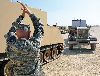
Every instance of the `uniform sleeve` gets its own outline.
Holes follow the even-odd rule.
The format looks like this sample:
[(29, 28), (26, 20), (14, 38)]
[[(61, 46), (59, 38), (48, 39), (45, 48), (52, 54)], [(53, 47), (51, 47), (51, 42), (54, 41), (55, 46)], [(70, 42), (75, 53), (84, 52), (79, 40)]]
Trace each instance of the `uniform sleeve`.
[(32, 39), (35, 43), (38, 42), (39, 43), (44, 33), (43, 27), (42, 26), (44, 25), (39, 22), (39, 18), (38, 18), (33, 14), (31, 14), (30, 17), (32, 21), (34, 27), (34, 31)]
[(9, 43), (13, 43), (17, 40), (16, 39), (15, 33), (18, 28), (18, 26), (22, 21), (24, 17), (21, 15), (16, 19), (16, 21), (12, 23), (12, 26), (9, 31), (4, 37), (6, 38), (6, 42)]
[(24, 17), (21, 15), (20, 14), (19, 18), (16, 19), (16, 23), (21, 23)]

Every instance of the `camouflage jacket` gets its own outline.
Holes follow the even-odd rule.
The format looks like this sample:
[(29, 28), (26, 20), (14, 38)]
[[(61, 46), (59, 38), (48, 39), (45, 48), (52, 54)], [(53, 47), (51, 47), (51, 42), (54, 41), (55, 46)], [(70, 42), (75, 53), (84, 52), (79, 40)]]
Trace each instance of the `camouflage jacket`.
[(33, 23), (34, 29), (35, 29), (32, 37), (28, 39), (24, 38), (18, 39), (16, 37), (16, 30), (21, 29), (26, 30), (24, 31), (29, 31), (30, 29), (30, 27), (26, 25), (22, 24), (21, 23), (24, 17), (20, 15), (19, 18), (17, 18), (15, 22), (12, 23), (12, 26), (7, 34), (5, 35), (7, 44), (8, 46), (6, 50), (7, 55), (10, 60), (14, 63), (13, 68), (13, 72), (14, 76), (42, 76), (39, 74), (40, 68), (40, 60), (39, 56), (40, 48), (40, 42), (42, 37), (44, 33), (43, 27), (42, 29), (43, 24), (40, 23), (38, 18), (33, 14), (31, 14), (30, 17)]

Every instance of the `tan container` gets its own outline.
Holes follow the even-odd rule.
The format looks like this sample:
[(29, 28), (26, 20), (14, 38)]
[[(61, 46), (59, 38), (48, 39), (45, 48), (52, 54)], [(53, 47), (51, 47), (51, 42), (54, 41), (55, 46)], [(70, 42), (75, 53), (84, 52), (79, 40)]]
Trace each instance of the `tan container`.
[[(12, 21), (13, 23), (20, 14), (21, 16), (22, 11), (21, 10), (21, 5), (17, 3), (11, 3), (10, 0), (0, 0), (0, 11), (1, 9), (0, 14), (0, 50), (1, 54), (3, 52), (5, 52), (6, 44), (6, 42), (4, 36), (9, 30), (12, 25)], [(41, 22), (45, 25), (43, 26), (44, 30), (44, 36), (41, 42), (41, 46), (46, 45), (54, 44), (58, 43), (62, 43), (64, 42), (62, 37), (61, 36), (59, 29), (56, 27), (51, 26), (47, 26), (47, 13), (43, 11), (39, 10), (41, 9), (30, 8), (29, 6), (29, 8), (37, 17), (41, 19)], [(30, 19), (27, 14), (26, 14), (25, 18), (23, 22), (26, 24), (30, 24), (31, 30), (31, 37), (34, 31), (33, 25)]]

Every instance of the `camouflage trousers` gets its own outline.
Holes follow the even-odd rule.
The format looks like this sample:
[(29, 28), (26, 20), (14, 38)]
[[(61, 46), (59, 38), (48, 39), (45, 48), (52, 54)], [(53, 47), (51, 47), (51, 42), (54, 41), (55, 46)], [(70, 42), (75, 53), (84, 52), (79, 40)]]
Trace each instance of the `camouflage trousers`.
[(10, 61), (9, 61), (7, 65), (5, 67), (5, 76), (44, 76), (44, 73), (41, 68), (41, 65), (39, 65), (39, 62), (35, 63), (30, 62), (26, 63), (22, 64), (24, 63), (17, 63), (17, 65)]

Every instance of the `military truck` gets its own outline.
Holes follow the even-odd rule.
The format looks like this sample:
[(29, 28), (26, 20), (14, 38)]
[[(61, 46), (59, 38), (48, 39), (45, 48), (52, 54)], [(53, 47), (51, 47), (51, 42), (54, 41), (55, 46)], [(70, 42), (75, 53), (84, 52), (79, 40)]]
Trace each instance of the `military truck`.
[(72, 20), (72, 26), (68, 26), (68, 28), (69, 32), (67, 33), (69, 33), (68, 38), (68, 40), (69, 50), (73, 50), (73, 48), (75, 45), (79, 45), (79, 46), (83, 45), (87, 45), (85, 44), (90, 45), (91, 49), (91, 50), (95, 50), (97, 42), (97, 38), (90, 35), (89, 31), (91, 27), (89, 26), (87, 26), (86, 21), (87, 20), (83, 20), (79, 19), (81, 20)]

